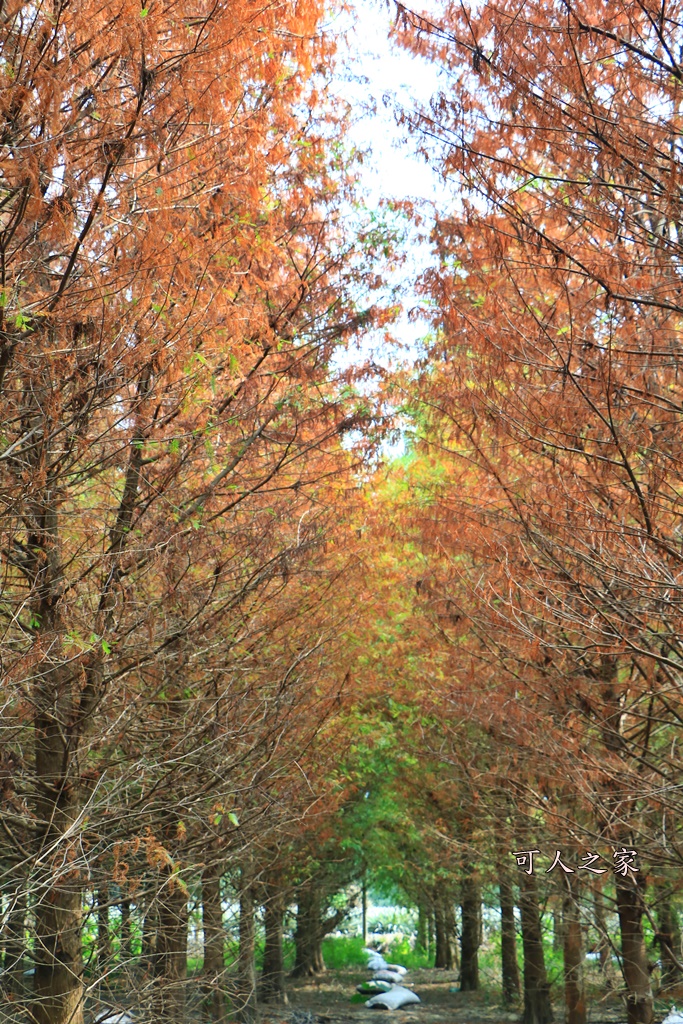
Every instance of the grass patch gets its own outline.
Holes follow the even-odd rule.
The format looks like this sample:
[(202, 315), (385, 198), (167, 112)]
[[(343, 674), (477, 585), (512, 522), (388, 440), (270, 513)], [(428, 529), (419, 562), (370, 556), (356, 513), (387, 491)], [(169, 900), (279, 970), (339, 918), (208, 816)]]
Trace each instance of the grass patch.
[[(367, 957), (363, 950), (365, 946), (362, 937), (351, 937), (342, 936), (326, 938), (323, 942), (323, 956), (326, 966), (333, 970), (365, 970)], [(383, 955), (388, 962), (400, 964), (408, 969), (426, 968), (431, 966), (430, 955), (424, 951), (412, 949), (407, 938), (397, 938), (388, 945)]]
[(362, 937), (329, 937), (323, 940), (323, 957), (326, 967), (335, 970), (354, 969), (365, 970), (367, 957), (363, 952), (364, 945)]

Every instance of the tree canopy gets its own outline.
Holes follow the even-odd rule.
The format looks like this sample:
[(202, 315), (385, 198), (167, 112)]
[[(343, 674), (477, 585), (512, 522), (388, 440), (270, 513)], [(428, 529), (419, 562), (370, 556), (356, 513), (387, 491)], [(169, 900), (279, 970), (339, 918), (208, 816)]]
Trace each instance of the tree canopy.
[[(198, 1008), (213, 1021), (254, 1021), (260, 1007), (286, 1001), (284, 937), (290, 912), (295, 977), (323, 972), (322, 939), (339, 926), (370, 891), (416, 910), (415, 945), (466, 992), (479, 989), (484, 907), (495, 908), (500, 998), (529, 1024), (549, 1024), (554, 1015), (543, 939), (553, 912), (568, 1024), (586, 1024), (586, 949), (598, 955), (604, 986), (618, 989), (629, 1024), (653, 1024), (656, 1000), (681, 982), (683, 635), (681, 292), (683, 283), (681, 3), (544, 0), (438, 3), (425, 12), (394, 2), (391, 46), (440, 68), (441, 88), (426, 105), (396, 110), (406, 137), (444, 182), (430, 209), (391, 197), (369, 209), (349, 129), (356, 113), (330, 85), (339, 69), (339, 4), (244, 2), (12, 0), (0, 6), (0, 610), (1, 992), (11, 1022), (89, 1024), (101, 1008), (132, 1007), (136, 1021), (186, 1024)], [(389, 279), (403, 259), (404, 290), (420, 297), (407, 353), (391, 335), (398, 309)], [(413, 281), (397, 217), (427, 236), (431, 255)], [(202, 958), (194, 969), (187, 935), (200, 919)]]

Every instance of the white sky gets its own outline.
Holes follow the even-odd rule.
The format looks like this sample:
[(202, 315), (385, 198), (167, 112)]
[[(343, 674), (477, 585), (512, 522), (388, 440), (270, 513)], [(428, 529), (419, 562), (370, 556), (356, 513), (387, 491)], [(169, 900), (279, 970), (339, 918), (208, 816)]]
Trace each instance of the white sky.
[(367, 164), (365, 185), (376, 200), (387, 195), (418, 197), (429, 200), (433, 199), (438, 188), (437, 178), (425, 161), (416, 157), (414, 142), (406, 142), (404, 131), (395, 123), (394, 110), (398, 105), (412, 110), (417, 103), (427, 103), (439, 87), (437, 68), (433, 64), (408, 54), (388, 39), (394, 21), (394, 5), (387, 6), (382, 0), (356, 0), (354, 15), (356, 23), (349, 35), (348, 44), (340, 53), (340, 65), (351, 75), (366, 78), (367, 85), (347, 81), (340, 90), (360, 111), (367, 102), (374, 106), (375, 114), (358, 121), (353, 138), (361, 147), (372, 146), (373, 160)]
[[(368, 207), (374, 210), (386, 199), (412, 199), (428, 205), (436, 201), (442, 206), (447, 199), (442, 181), (425, 160), (417, 155), (417, 144), (396, 121), (397, 108), (414, 109), (417, 104), (426, 104), (439, 88), (438, 70), (433, 64), (408, 54), (389, 40), (395, 14), (393, 3), (388, 6), (383, 0), (356, 0), (354, 11), (355, 25), (348, 31), (346, 43), (342, 43), (338, 57), (338, 71), (332, 84), (334, 91), (352, 104), (356, 117), (349, 140), (368, 153), (361, 172), (361, 184)], [(393, 281), (400, 280), (402, 301), (406, 311), (418, 302), (410, 285), (430, 261), (429, 245), (414, 235), (407, 245), (406, 262)], [(406, 313), (391, 330), (398, 340), (414, 351), (417, 339), (426, 332), (424, 324), (409, 323)], [(349, 28), (350, 20), (338, 18), (332, 27), (342, 33)]]

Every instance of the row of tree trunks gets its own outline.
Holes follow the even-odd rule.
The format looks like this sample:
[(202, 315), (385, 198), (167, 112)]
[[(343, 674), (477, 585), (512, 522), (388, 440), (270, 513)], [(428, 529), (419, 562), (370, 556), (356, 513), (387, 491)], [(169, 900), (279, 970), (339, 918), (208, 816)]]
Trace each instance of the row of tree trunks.
[[(188, 925), (187, 893), (181, 881), (169, 870), (159, 876), (156, 900), (147, 909), (143, 929), (143, 951), (154, 977), (156, 1019), (165, 1024), (184, 1024)], [(644, 905), (639, 885), (628, 877), (617, 883), (617, 908), (620, 922), (622, 963), (627, 990), (628, 1024), (652, 1024), (652, 991), (643, 931)], [(524, 970), (524, 1001), (523, 1024), (550, 1024), (553, 1018), (543, 952), (540, 910), (535, 878), (523, 871), (519, 877)], [(210, 865), (202, 874), (202, 914), (204, 937), (204, 971), (209, 1019), (217, 1024), (224, 1024), (228, 1017), (225, 982), (224, 935), (220, 869)], [(567, 1024), (585, 1024), (584, 963), (578, 881), (574, 873), (562, 876), (566, 889), (561, 906)], [(263, 896), (265, 933), (263, 972), (258, 990), (259, 1002), (287, 1004), (282, 937), (287, 898), (277, 885), (267, 882), (259, 895)], [(234, 1012), (246, 1024), (255, 1020), (257, 1000), (255, 961), (255, 888), (247, 868), (241, 873), (238, 978)], [(321, 893), (312, 885), (300, 890), (296, 932), (299, 963), (309, 974), (324, 969), (320, 947), (326, 926), (339, 915), (323, 920)], [(461, 991), (471, 991), (478, 987), (478, 951), (481, 941), (481, 891), (471, 875), (461, 897)], [(503, 997), (508, 1006), (520, 998), (520, 982), (516, 948), (513, 880), (499, 863)], [(420, 937), (425, 946), (429, 941), (429, 917), (434, 916), (438, 967), (457, 968), (456, 924), (453, 901), (436, 892), (431, 908), (423, 907)], [(4, 989), (21, 993), (27, 905), (18, 898), (8, 915), (3, 940)], [(658, 941), (663, 951), (663, 984), (679, 980), (680, 970), (675, 953), (681, 938), (676, 914), (665, 889), (657, 909)], [(107, 886), (101, 885), (96, 893), (98, 963), (103, 969), (112, 951)], [(599, 878), (593, 885), (595, 922), (602, 933), (607, 931)], [(121, 901), (121, 941), (130, 945), (130, 901)], [(36, 992), (41, 978), (36, 970)]]
[[(96, 952), (98, 969), (102, 972), (106, 971), (111, 962), (114, 946), (110, 920), (111, 894), (109, 888), (106, 884), (101, 884), (96, 891), (95, 896), (97, 931)], [(119, 945), (119, 956), (127, 961), (131, 960), (133, 956), (131, 914), (131, 901), (125, 897), (114, 904), (119, 906), (120, 920)]]
[(295, 964), (291, 977), (305, 977), (318, 975), (326, 971), (322, 951), (322, 940), (341, 923), (348, 913), (348, 907), (335, 910), (326, 917), (322, 891), (315, 884), (310, 883), (301, 887), (298, 892), (296, 927), (294, 935), (295, 951)]

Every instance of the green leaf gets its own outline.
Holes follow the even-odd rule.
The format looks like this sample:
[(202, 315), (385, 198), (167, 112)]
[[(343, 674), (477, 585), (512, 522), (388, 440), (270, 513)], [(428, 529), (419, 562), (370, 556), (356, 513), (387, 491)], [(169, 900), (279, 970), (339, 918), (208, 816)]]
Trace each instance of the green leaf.
[(227, 816), (229, 820), (233, 825), (237, 827), (239, 825), (239, 821), (237, 815), (233, 811), (229, 811)]
[(105, 655), (111, 654), (112, 649), (110, 645), (106, 640), (102, 639), (101, 644), (102, 650)]
[(147, 17), (149, 10), (147, 7), (145, 7), (141, 9), (140, 13), (140, 17), (143, 18)]

